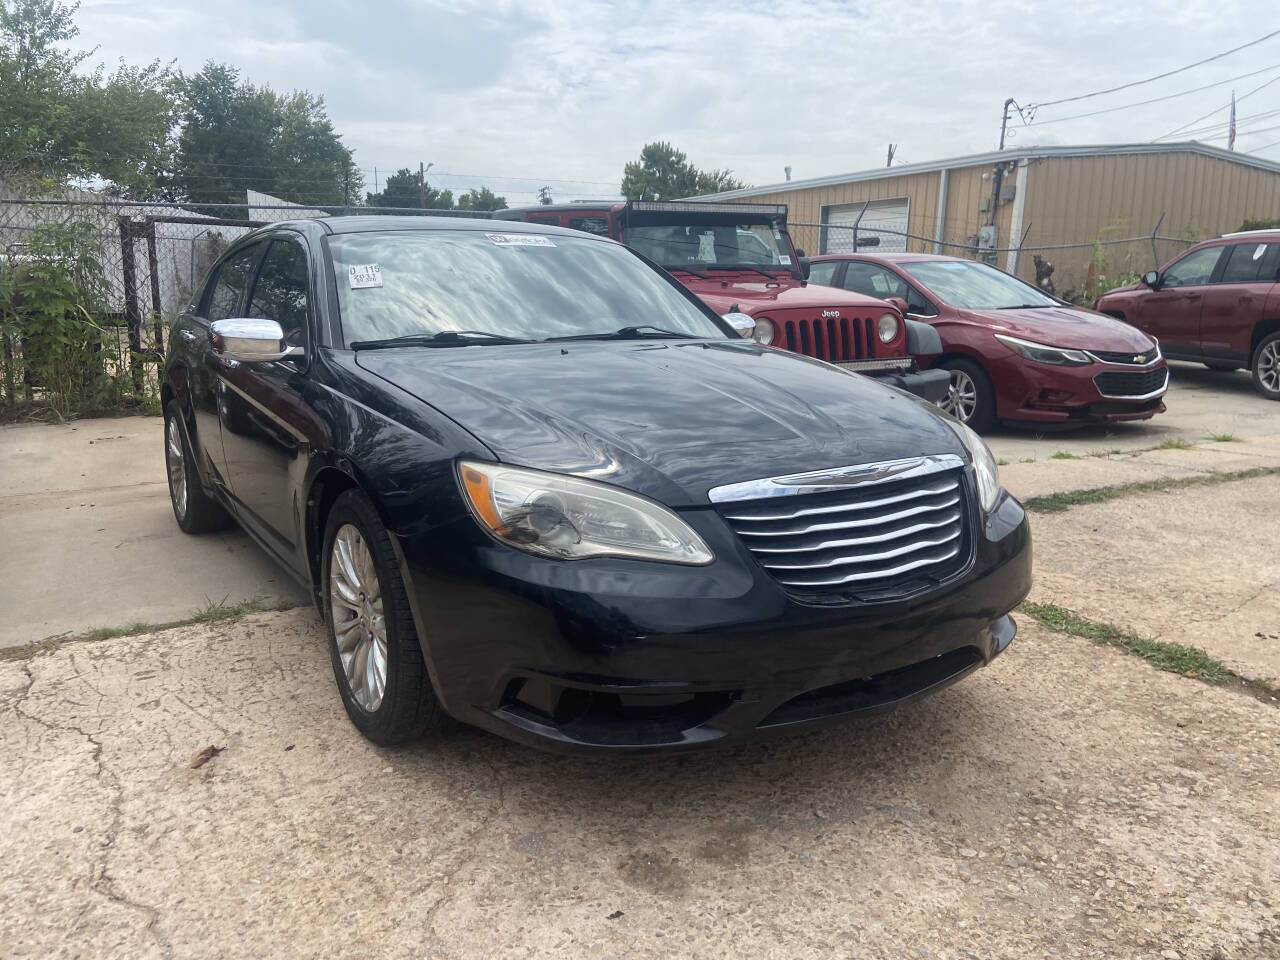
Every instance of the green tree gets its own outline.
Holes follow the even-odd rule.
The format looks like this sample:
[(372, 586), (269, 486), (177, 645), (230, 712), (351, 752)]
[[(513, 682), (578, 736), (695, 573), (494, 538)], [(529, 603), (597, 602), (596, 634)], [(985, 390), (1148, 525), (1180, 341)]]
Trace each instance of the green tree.
[(237, 68), (208, 61), (198, 73), (182, 80), (185, 97), (172, 182), (178, 196), (191, 203), (244, 203), (247, 188), (265, 192), (295, 203), (320, 206), (335, 206), (358, 198), (363, 183), (351, 151), (344, 146), (325, 113), (323, 98), (300, 90), (283, 95), (241, 81)]
[(495, 195), (488, 187), (482, 187), (477, 190), (473, 189), (463, 194), (459, 197), (457, 205), (459, 209), (475, 211), (494, 211), (504, 209), (508, 206), (505, 197)]
[(454, 199), (451, 190), (436, 190), (425, 182), (421, 195), (419, 189), (419, 173), (408, 168), (401, 168), (394, 173), (388, 176), (381, 191), (367, 194), (367, 204), (371, 206), (386, 207), (418, 208), (422, 206), (428, 209), (453, 209)]
[(112, 74), (102, 67), (86, 72), (83, 68), (92, 52), (71, 48), (79, 32), (72, 19), (78, 7), (53, 0), (0, 0), (0, 175), (21, 189), (48, 189), (64, 186), (71, 180), (106, 180), (113, 191), (133, 195), (151, 194), (168, 166), (171, 130), (177, 110), (176, 74), (158, 61), (140, 69), (122, 65)]
[(626, 163), (621, 187), (622, 193), (629, 199), (673, 199), (741, 188), (745, 185), (731, 176), (731, 171), (716, 169), (704, 172), (689, 162), (686, 154), (667, 142), (652, 142), (642, 148), (639, 161)]

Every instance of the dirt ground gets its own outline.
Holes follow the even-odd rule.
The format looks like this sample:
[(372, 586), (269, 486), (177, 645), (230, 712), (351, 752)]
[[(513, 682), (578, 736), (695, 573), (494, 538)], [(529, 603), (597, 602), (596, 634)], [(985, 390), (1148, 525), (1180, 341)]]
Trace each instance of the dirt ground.
[[(1280, 953), (1280, 705), (1155, 670), (1139, 659), (1020, 620), (1019, 637), (996, 663), (936, 696), (884, 717), (734, 749), (676, 758), (563, 760), (466, 729), (403, 749), (380, 749), (359, 738), (342, 713), (315, 612), (305, 608), (98, 642), (71, 642), (0, 660), (0, 955), (18, 957), (621, 957), (1100, 958), (1270, 960)], [(1202, 646), (1255, 677), (1280, 675), (1275, 513), (1280, 476), (1272, 475), (1035, 514), (1037, 598), (1156, 636)], [(1280, 463), (1280, 441), (1255, 442), (1006, 467), (1009, 486), (1024, 494)]]

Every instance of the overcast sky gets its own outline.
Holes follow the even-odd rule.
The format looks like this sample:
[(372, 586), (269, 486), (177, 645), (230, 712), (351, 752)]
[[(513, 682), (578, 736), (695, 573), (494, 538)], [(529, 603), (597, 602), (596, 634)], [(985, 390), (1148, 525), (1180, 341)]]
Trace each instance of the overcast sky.
[[(192, 73), (208, 58), (238, 66), (246, 79), (281, 90), (302, 88), (324, 96), (333, 122), (371, 181), (398, 167), (434, 162), (431, 184), (460, 191), (485, 182), (514, 204), (531, 201), (539, 185), (550, 184), (556, 199), (616, 196), (623, 166), (648, 140), (669, 139), (699, 166), (728, 168), (755, 186), (780, 181), (788, 163), (796, 180), (884, 165), (887, 143), (897, 142), (899, 162), (922, 162), (996, 148), (1001, 104), (1010, 95), (1024, 104), (1070, 97), (1164, 72), (1245, 43), (1280, 26), (1269, 4), (1232, 2), (1021, 4), (1006, 0), (925, 2), (741, 1), (730, 3), (541, 0), (513, 4), (400, 0), (361, 4), (322, 0), (179, 2), (175, 0), (86, 0), (77, 18), (82, 44), (99, 46), (98, 60), (173, 60)], [(1198, 118), (1280, 75), (1280, 36), (1211, 64), (1131, 90), (1041, 110), (1029, 128), (1015, 120), (1012, 144), (1146, 142)], [(1280, 85), (1280, 80), (1240, 103), (1238, 147), (1280, 161)], [(1059, 123), (1049, 120), (1126, 105), (1272, 68), (1175, 100)], [(1225, 147), (1225, 130), (1208, 130), (1195, 136)], [(1192, 127), (1227, 121), (1225, 108)]]

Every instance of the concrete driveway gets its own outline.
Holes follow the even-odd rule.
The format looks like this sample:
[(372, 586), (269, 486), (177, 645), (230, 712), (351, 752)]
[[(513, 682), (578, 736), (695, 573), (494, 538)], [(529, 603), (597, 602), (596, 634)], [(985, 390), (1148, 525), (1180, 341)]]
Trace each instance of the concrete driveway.
[(258, 600), (268, 605), (307, 603), (305, 592), (239, 530), (193, 538), (183, 534), (176, 525), (169, 502), (160, 418), (131, 417), (80, 421), (66, 425), (25, 424), (0, 427), (0, 520), (5, 548), (0, 551), (0, 590), (6, 612), (0, 647), (21, 645), (51, 636), (143, 622), (164, 623), (187, 618), (204, 605)]

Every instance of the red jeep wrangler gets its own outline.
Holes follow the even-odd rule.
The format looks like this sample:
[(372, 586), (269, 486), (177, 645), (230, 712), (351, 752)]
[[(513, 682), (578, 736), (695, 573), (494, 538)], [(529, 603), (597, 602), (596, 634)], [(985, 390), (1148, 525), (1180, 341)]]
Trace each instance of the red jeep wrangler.
[(787, 206), (688, 201), (634, 201), (625, 203), (540, 205), (497, 211), (494, 217), (577, 229), (621, 241), (666, 270), (747, 337), (873, 376), (936, 403), (948, 393), (949, 381), (945, 371), (919, 371), (911, 356), (942, 352), (936, 333), (927, 325), (905, 320), (899, 307), (864, 295), (808, 283), (805, 254), (794, 247), (786, 227)]

